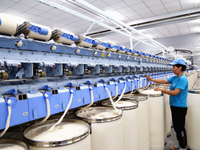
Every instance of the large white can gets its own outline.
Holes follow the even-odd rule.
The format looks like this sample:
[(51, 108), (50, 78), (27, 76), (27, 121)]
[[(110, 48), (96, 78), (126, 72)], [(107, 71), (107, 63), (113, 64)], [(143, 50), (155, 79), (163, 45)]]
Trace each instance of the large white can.
[(197, 72), (197, 78), (200, 78), (200, 69), (198, 69)]
[(164, 124), (164, 101), (163, 94), (159, 91), (154, 91), (153, 89), (151, 90), (146, 90), (141, 92), (141, 94), (146, 95), (148, 96), (149, 106), (149, 118), (150, 136), (150, 149), (153, 150), (164, 150), (164, 137), (165, 133)]
[[(165, 144), (167, 144), (167, 137), (171, 136), (171, 126), (172, 122), (171, 111), (169, 101), (169, 95), (167, 94), (162, 95), (165, 97), (163, 97), (164, 99), (164, 117), (165, 115), (164, 120), (165, 134), (164, 136), (165, 140)], [(157, 87), (162, 88), (169, 90), (170, 88), (170, 84), (165, 84)]]
[(30, 150), (79, 150), (77, 149), (86, 150), (91, 150), (90, 137), (90, 125), (84, 121), (76, 119), (63, 119), (63, 121), (52, 130), (48, 130), (59, 120), (56, 119), (54, 120), (50, 120), (43, 123), (38, 123), (31, 126), (26, 129), (23, 134), (25, 139), (26, 139), (30, 147)]
[(187, 122), (187, 131), (188, 147), (192, 150), (199, 150), (200, 146), (200, 132), (199, 127), (200, 123), (200, 119), (198, 119), (200, 115), (200, 108), (199, 110), (200, 102), (200, 98), (199, 100), (200, 92), (200, 88), (196, 89), (194, 89), (188, 90), (187, 107), (188, 105)]
[(164, 94), (164, 101), (165, 105), (164, 109), (165, 109), (164, 113), (165, 117), (165, 138), (167, 135), (167, 137), (171, 136), (171, 126), (172, 122), (171, 111), (169, 103), (169, 95), (168, 94)]
[[(122, 118), (123, 122), (123, 146), (124, 146), (123, 150), (138, 150), (138, 115), (138, 102), (127, 98), (122, 98), (119, 102), (115, 103), (115, 106), (123, 110), (123, 114)], [(102, 105), (107, 106), (112, 106), (110, 100), (107, 100), (103, 102)]]
[(0, 139), (0, 150), (29, 150), (29, 146), (25, 143), (20, 140), (14, 139)]
[(149, 109), (148, 100), (146, 96), (142, 96), (137, 94), (132, 94), (130, 97), (129, 94), (127, 94), (123, 96), (123, 98), (127, 98), (131, 99), (136, 100), (139, 102), (138, 111), (138, 148), (139, 146), (138, 150), (149, 150), (150, 147), (149, 142)]
[(191, 87), (192, 89), (193, 84), (192, 86), (192, 77), (190, 73), (187, 73), (188, 85), (189, 90)]
[(78, 111), (77, 114), (77, 116), (91, 123), (91, 133), (92, 131), (91, 138), (91, 150), (123, 150), (123, 120), (121, 119), (122, 115), (122, 110), (119, 110), (119, 113), (116, 113), (114, 108), (108, 107), (90, 107), (90, 108)]

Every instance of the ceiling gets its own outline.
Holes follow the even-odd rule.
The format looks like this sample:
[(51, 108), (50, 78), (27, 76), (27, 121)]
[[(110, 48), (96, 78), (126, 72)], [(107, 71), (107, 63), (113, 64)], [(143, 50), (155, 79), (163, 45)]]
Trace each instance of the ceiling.
[[(200, 14), (199, 3), (197, 0), (84, 0), (86, 1), (102, 10), (113, 17), (118, 19), (130, 25), (139, 31), (147, 36), (156, 40), (162, 38), (178, 37), (181, 36), (186, 35), (190, 36), (194, 34), (199, 34), (200, 30), (199, 25), (200, 25), (199, 12)], [(16, 18), (19, 23), (26, 21), (30, 21), (35, 23), (44, 25), (49, 27), (53, 30), (58, 28), (75, 34), (83, 34), (87, 31), (91, 24), (92, 23), (83, 19), (70, 14), (58, 9), (48, 6), (35, 0), (0, 0), (0, 14), (4, 14), (4, 13), (12, 15)], [(98, 25), (94, 25), (91, 29), (88, 34), (92, 37), (99, 38), (105, 41), (109, 41), (113, 42), (122, 46), (130, 46), (129, 39), (128, 37), (108, 31), (104, 30), (108, 30)], [(80, 13), (88, 16), (98, 21), (102, 20), (104, 18), (102, 16), (87, 9), (72, 1), (62, 0), (50, 0), (65, 7), (76, 11)], [(116, 28), (116, 25), (108, 21), (104, 21), (104, 23)], [(194, 52), (200, 52), (200, 51), (193, 46)], [(183, 48), (192, 48), (191, 46), (187, 47), (187, 46)], [(142, 40), (144, 38), (138, 37)], [(134, 43), (138, 41), (133, 41)], [(143, 50), (141, 46), (139, 47)], [(151, 49), (149, 51), (153, 52)], [(181, 48), (181, 42), (180, 45)]]

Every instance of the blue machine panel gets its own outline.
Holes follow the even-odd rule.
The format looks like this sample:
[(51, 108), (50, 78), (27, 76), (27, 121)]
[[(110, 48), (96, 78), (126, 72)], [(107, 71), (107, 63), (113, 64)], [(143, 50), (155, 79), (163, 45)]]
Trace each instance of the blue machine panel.
[(32, 94), (27, 95), (28, 98), (29, 96), (28, 100), (29, 114), (29, 119), (30, 121), (45, 117), (47, 115), (46, 102), (44, 98), (42, 93), (36, 93), (36, 95), (33, 94), (33, 97)]
[[(14, 104), (11, 107), (11, 113), (10, 126), (14, 126), (20, 124), (25, 123), (29, 121), (28, 108), (28, 101), (26, 100), (21, 100), (23, 101), (18, 101)], [(4, 129), (5, 127), (8, 114), (7, 104), (5, 103), (0, 103), (0, 114), (2, 114), (4, 115), (1, 115), (0, 124), (0, 129)]]

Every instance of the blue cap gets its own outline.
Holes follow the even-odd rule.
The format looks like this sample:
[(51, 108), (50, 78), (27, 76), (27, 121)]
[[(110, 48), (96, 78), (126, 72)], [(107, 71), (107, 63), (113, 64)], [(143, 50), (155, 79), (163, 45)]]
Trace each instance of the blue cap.
[(177, 65), (178, 64), (186, 66), (186, 64), (185, 60), (181, 59), (182, 58), (178, 58), (176, 59), (171, 63), (168, 65)]

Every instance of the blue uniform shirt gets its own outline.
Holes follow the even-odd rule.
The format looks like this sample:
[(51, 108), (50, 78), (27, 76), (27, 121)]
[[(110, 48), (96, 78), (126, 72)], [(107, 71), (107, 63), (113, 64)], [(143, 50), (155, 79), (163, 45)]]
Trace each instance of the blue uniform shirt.
[(170, 90), (175, 90), (175, 88), (181, 89), (180, 93), (178, 95), (174, 96), (170, 95), (170, 104), (171, 106), (180, 107), (187, 107), (187, 102), (188, 86), (188, 81), (186, 76), (185, 75), (181, 75), (178, 79), (177, 76), (173, 76), (173, 77), (167, 79), (170, 84), (171, 82)]

